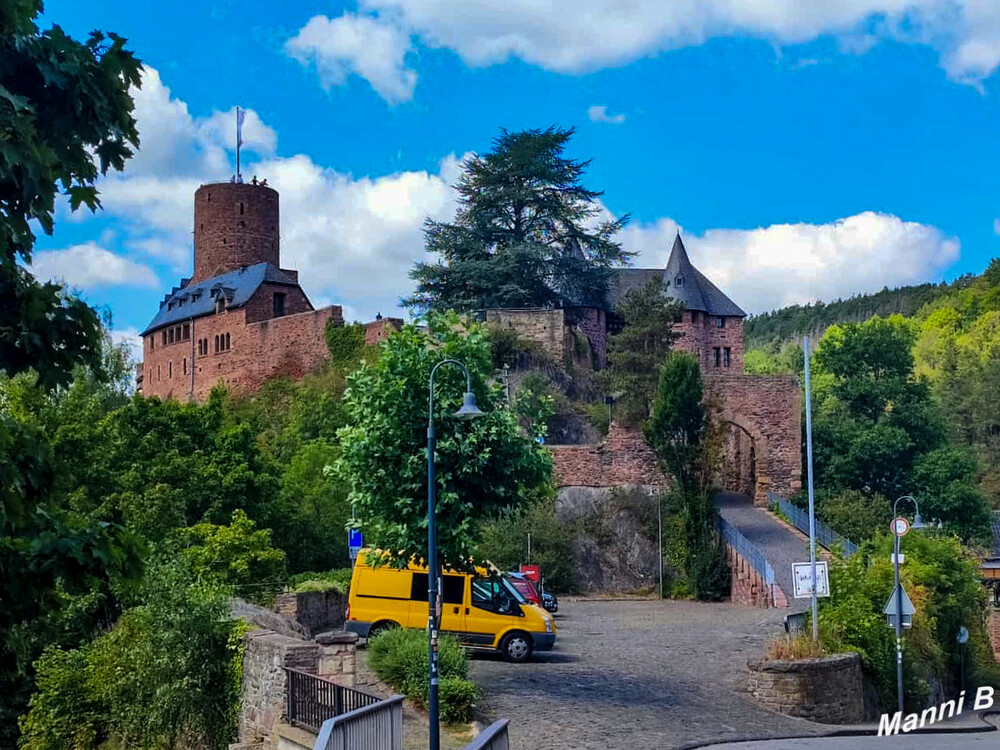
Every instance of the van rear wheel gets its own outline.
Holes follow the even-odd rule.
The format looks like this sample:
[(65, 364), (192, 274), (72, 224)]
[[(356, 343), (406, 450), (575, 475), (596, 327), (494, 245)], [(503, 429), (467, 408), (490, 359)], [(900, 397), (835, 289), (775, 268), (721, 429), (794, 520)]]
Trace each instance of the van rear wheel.
[(500, 645), (500, 651), (507, 661), (518, 663), (528, 660), (532, 654), (533, 644), (531, 637), (527, 634), (522, 632), (516, 631), (505, 636)]
[(372, 625), (368, 632), (367, 639), (369, 642), (378, 636), (388, 631), (398, 629), (400, 625), (392, 621), (380, 621)]

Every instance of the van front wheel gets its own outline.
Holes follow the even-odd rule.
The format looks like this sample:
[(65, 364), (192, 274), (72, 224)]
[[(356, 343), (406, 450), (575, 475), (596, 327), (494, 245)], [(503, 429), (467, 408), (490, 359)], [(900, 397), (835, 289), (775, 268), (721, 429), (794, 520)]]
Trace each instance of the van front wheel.
[(530, 636), (525, 633), (519, 632), (514, 632), (505, 636), (500, 645), (500, 651), (507, 661), (518, 663), (528, 660), (532, 654), (533, 644)]

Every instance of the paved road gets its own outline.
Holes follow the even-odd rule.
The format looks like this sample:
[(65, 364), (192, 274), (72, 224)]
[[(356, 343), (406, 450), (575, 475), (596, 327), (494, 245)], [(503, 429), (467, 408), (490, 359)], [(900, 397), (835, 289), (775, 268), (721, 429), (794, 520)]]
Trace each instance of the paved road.
[[(777, 582), (784, 593), (791, 611), (803, 611), (808, 605), (808, 600), (797, 600), (793, 598), (791, 563), (809, 561), (808, 542), (764, 511), (755, 507), (749, 497), (733, 493), (719, 493), (715, 498), (720, 513), (726, 521), (735, 527), (764, 554), (774, 570)], [(784, 610), (785, 615), (790, 611)]]
[(994, 750), (1000, 746), (1000, 736), (994, 731), (965, 734), (920, 733), (885, 737), (872, 736), (854, 737), (835, 737), (731, 743), (707, 746), (715, 750), (867, 750), (965, 750)]
[(470, 674), (484, 689), (483, 710), (487, 719), (510, 718), (512, 750), (589, 750), (621, 748), (667, 749), (702, 742), (817, 733), (822, 726), (767, 712), (742, 695), (747, 659), (758, 656), (771, 634), (782, 632), (781, 619), (787, 610), (766, 610), (711, 603), (642, 601), (619, 602), (561, 601), (556, 651), (538, 656), (535, 662), (515, 666), (491, 657), (474, 657)]

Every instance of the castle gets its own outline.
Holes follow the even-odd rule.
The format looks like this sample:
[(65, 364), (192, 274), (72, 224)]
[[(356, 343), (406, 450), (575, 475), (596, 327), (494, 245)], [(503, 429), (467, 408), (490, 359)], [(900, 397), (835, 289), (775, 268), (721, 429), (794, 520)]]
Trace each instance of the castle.
[[(143, 362), (137, 366), (136, 386), (146, 396), (202, 401), (220, 383), (235, 391), (253, 391), (278, 374), (299, 378), (329, 358), (325, 333), (327, 326), (344, 324), (340, 305), (315, 309), (298, 282), (298, 272), (280, 267), (279, 193), (256, 180), (203, 184), (194, 195), (194, 272), (163, 298), (158, 311), (143, 333)], [(606, 306), (583, 305), (552, 309), (496, 309), (484, 311), (489, 324), (513, 327), (545, 349), (557, 363), (579, 360), (582, 339), (588, 365), (601, 369), (606, 363), (608, 337), (623, 325), (614, 312), (615, 304), (656, 277), (662, 280), (664, 293), (682, 303), (683, 311), (675, 329), (680, 335), (675, 347), (693, 354), (701, 363), (706, 389), (721, 406), (720, 417), (726, 426), (726, 486), (765, 503), (768, 489), (787, 495), (799, 490), (801, 471), (800, 389), (796, 377), (743, 375), (743, 311), (692, 264), (679, 234), (664, 269), (623, 268), (614, 270)], [(643, 450), (633, 437), (611, 434), (604, 449), (592, 446), (589, 454), (556, 450), (558, 480), (562, 486), (610, 486), (620, 483), (646, 483), (650, 462), (633, 463)], [(374, 345), (403, 324), (400, 319), (379, 317), (365, 325), (365, 343)], [(627, 442), (614, 449), (615, 440)]]
[(239, 181), (203, 184), (194, 194), (194, 275), (184, 280), (163, 298), (156, 315), (142, 333), (143, 361), (137, 366), (136, 389), (145, 395), (182, 400), (203, 400), (219, 382), (235, 390), (254, 390), (274, 376), (301, 377), (329, 357), (325, 335), (326, 325), (344, 323), (340, 305), (316, 310), (298, 282), (298, 271), (280, 268), (279, 192), (255, 180), (249, 184)]

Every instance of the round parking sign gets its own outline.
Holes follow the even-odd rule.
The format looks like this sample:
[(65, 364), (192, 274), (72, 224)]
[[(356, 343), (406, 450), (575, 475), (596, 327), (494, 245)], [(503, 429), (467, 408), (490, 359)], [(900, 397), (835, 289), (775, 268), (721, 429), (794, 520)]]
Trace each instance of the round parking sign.
[(897, 517), (892, 522), (891, 527), (892, 531), (896, 536), (901, 537), (907, 534), (910, 529), (910, 524), (904, 517)]

